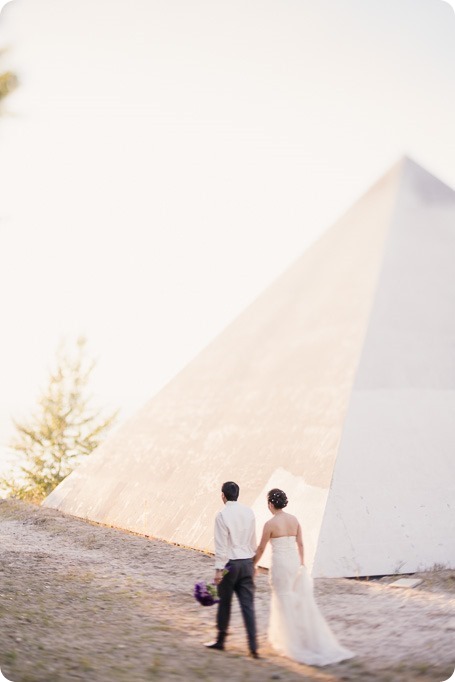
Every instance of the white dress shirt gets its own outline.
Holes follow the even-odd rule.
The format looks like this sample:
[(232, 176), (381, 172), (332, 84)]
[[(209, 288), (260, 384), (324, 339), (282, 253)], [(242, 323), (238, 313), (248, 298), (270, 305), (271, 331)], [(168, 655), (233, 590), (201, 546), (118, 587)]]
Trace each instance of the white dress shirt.
[(251, 558), (255, 555), (257, 546), (256, 541), (256, 528), (254, 512), (248, 507), (236, 501), (227, 501), (222, 510), (216, 515), (214, 536), (215, 544), (215, 569), (223, 569), (229, 559), (240, 559)]

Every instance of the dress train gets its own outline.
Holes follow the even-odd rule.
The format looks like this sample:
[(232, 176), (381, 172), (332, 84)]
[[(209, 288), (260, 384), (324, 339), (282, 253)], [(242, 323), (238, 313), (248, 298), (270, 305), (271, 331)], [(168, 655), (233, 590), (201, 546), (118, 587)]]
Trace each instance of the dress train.
[(315, 601), (313, 589), (313, 582), (306, 568), (300, 565), (296, 543), (294, 535), (271, 539), (272, 549), (271, 584), (272, 588), (271, 607), (268, 634), (269, 643), (280, 653), (298, 662), (310, 665), (322, 666), (352, 658), (355, 654), (340, 644), (330, 628)]

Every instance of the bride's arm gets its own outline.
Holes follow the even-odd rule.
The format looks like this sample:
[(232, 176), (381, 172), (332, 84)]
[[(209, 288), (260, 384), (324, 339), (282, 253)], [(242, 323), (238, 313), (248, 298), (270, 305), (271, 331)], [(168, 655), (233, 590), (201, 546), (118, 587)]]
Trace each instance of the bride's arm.
[(300, 524), (298, 526), (296, 538), (300, 560), (301, 565), (304, 565), (304, 547), (303, 543), (301, 527)]
[(257, 548), (256, 553), (253, 559), (254, 566), (256, 566), (263, 554), (266, 546), (271, 536), (271, 532), (270, 527), (268, 521), (264, 526), (261, 540)]

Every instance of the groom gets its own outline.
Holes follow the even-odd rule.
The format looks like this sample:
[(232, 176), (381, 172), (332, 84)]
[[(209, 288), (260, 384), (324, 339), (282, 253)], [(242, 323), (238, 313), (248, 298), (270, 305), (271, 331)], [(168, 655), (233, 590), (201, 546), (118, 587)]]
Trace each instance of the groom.
[(225, 507), (216, 515), (215, 526), (215, 583), (218, 587), (219, 602), (217, 616), (218, 637), (215, 642), (204, 645), (209, 648), (223, 650), (227, 634), (230, 616), (232, 598), (234, 591), (239, 601), (245, 626), (247, 631), (250, 654), (253, 658), (259, 658), (257, 651), (256, 626), (254, 607), (254, 573), (253, 560), (256, 550), (255, 518), (252, 509), (238, 502), (239, 486), (234, 482), (230, 481), (224, 483), (221, 489), (221, 497)]

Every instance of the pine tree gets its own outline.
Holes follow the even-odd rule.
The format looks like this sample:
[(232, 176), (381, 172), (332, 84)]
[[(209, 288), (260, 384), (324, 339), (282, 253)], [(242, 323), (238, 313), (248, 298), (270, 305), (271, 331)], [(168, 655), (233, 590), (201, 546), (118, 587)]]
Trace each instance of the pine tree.
[(108, 429), (116, 419), (117, 412), (104, 416), (101, 411), (91, 407), (92, 396), (87, 393), (88, 383), (96, 363), (88, 359), (86, 349), (86, 340), (80, 337), (76, 343), (76, 348), (70, 351), (64, 343), (59, 348), (54, 368), (50, 372), (48, 384), (38, 401), (38, 408), (27, 423), (15, 422), (16, 434), (11, 446), (21, 457), (20, 475), (0, 478), (0, 485), (10, 496), (38, 503), (42, 501), (73, 469), (101, 443)]
[[(5, 71), (0, 73), (0, 104), (4, 98), (5, 98), (16, 88), (18, 84), (18, 80), (16, 75), (11, 71)], [(0, 50), (0, 59), (7, 50), (4, 48)]]
[(14, 90), (17, 85), (17, 77), (12, 72), (8, 71), (6, 72), (0, 73), (0, 101), (4, 98), (13, 90)]

